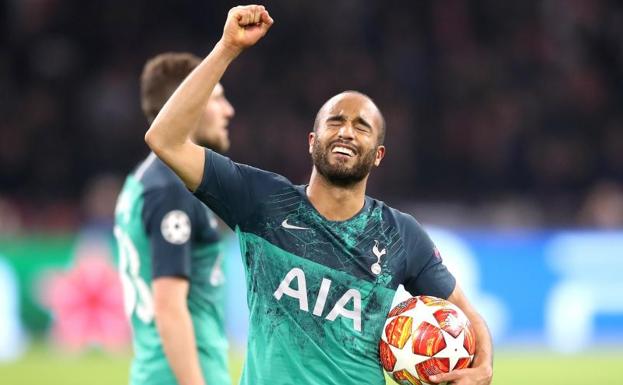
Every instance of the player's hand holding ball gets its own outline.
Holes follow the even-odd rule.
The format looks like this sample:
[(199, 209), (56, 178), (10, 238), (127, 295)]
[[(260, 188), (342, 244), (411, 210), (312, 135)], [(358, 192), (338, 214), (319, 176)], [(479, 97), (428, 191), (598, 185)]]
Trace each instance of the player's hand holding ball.
[(238, 54), (243, 50), (257, 43), (267, 32), (274, 22), (265, 7), (260, 5), (248, 5), (246, 6), (238, 6), (231, 9), (228, 14), (221, 40), (222, 45), (236, 54)]

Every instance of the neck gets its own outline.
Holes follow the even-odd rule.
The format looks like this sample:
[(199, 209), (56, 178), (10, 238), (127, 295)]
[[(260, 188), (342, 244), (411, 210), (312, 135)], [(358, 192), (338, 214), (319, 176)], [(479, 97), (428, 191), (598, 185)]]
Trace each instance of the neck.
[(306, 193), (309, 200), (316, 210), (324, 217), (329, 220), (336, 221), (343, 221), (351, 218), (357, 214), (363, 207), (365, 203), (365, 192), (367, 180), (367, 176), (361, 181), (349, 186), (338, 186), (331, 183), (323, 176), (314, 167)]

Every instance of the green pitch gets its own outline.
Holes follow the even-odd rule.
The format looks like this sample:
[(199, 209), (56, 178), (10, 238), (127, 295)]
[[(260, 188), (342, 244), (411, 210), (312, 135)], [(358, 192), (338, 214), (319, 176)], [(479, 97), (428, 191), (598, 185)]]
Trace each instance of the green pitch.
[[(602, 384), (619, 384), (623, 375), (623, 349), (611, 350), (595, 351), (581, 355), (561, 356), (549, 353), (522, 351), (504, 351), (496, 354), (493, 385), (524, 385), (528, 384), (567, 385)], [(35, 345), (22, 359), (15, 363), (7, 364), (0, 364), (0, 383), (7, 385), (121, 385), (127, 384), (127, 374), (129, 366), (129, 354), (110, 355), (97, 352), (76, 356), (66, 355), (49, 349), (41, 345)], [(237, 381), (242, 367), (242, 354), (235, 352), (232, 356), (232, 377)]]
[(504, 352), (497, 355), (494, 367), (494, 384), (500, 385), (539, 384), (558, 385), (609, 384), (619, 383), (623, 377), (623, 350), (610, 350), (594, 351), (580, 355), (563, 356), (550, 353), (536, 352)]

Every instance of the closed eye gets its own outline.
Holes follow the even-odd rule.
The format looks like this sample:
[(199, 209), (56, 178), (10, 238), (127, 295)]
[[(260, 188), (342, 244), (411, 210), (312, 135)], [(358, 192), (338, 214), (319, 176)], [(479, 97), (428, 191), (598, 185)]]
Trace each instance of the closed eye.
[(358, 116), (354, 121), (355, 125), (356, 128), (363, 131), (370, 132), (372, 129), (371, 125), (364, 119), (362, 117)]
[(341, 126), (346, 120), (345, 116), (337, 115), (336, 116), (332, 116), (328, 118), (327, 118), (326, 122), (328, 126), (337, 127), (337, 126)]

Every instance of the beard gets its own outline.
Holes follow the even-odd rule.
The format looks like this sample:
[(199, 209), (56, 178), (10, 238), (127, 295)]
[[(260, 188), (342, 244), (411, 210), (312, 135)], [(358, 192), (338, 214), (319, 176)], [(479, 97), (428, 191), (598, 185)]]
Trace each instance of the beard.
[(222, 154), (226, 152), (230, 146), (229, 138), (226, 136), (216, 136), (214, 135), (210, 136), (195, 134), (193, 141), (197, 145), (208, 148)]
[(319, 141), (315, 141), (312, 148), (312, 160), (314, 165), (318, 171), (323, 177), (332, 184), (343, 187), (351, 186), (359, 182), (369, 175), (374, 164), (376, 152), (376, 147), (365, 153), (358, 155), (359, 161), (352, 166), (348, 166), (339, 160), (336, 165), (330, 163), (328, 157), (330, 153), (329, 147), (331, 144), (327, 146), (322, 145)]

